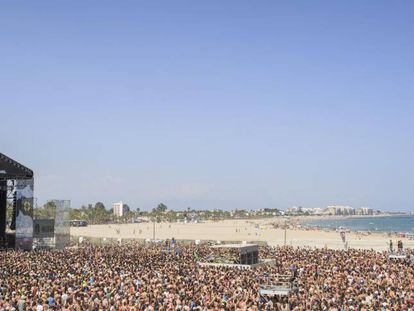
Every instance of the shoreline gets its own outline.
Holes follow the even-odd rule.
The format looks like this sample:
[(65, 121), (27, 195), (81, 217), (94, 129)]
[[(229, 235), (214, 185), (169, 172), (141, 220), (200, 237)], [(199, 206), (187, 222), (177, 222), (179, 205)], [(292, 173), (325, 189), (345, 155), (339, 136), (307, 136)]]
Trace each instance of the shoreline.
[(303, 215), (297, 216), (284, 216), (289, 218), (302, 221), (307, 220), (313, 221), (320, 220), (337, 220), (358, 219), (376, 219), (380, 218), (399, 217), (414, 217), (414, 215), (408, 214), (382, 214), (378, 215), (317, 215), (301, 216)]
[[(324, 216), (320, 217), (318, 216), (309, 218), (300, 216), (292, 219), (296, 222), (294, 225), (305, 228), (313, 229), (330, 230), (335, 231), (340, 228), (339, 224), (334, 226), (323, 224), (318, 223), (319, 221), (323, 222), (336, 221), (358, 220), (373, 219), (393, 217), (412, 218), (414, 219), (414, 215), (401, 214), (397, 215), (350, 215), (340, 216), (336, 215), (332, 216)], [(343, 227), (352, 232), (358, 232), (381, 233), (397, 235), (404, 234), (404, 235), (409, 234), (414, 235), (414, 222), (413, 227), (409, 230), (390, 230), (378, 229), (374, 230), (361, 228), (362, 229), (356, 229), (351, 227), (343, 226)]]

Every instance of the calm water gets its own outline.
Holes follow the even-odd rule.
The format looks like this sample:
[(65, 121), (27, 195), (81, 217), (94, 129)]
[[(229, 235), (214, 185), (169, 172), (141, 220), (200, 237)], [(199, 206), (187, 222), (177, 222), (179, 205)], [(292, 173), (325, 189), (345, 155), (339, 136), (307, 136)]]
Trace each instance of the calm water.
[(401, 232), (414, 232), (414, 215), (406, 216), (373, 217), (353, 218), (335, 219), (331, 219), (303, 221), (302, 224), (312, 226), (318, 226), (326, 228), (337, 228), (341, 226), (348, 228), (355, 231), (381, 231), (388, 232), (392, 231)]

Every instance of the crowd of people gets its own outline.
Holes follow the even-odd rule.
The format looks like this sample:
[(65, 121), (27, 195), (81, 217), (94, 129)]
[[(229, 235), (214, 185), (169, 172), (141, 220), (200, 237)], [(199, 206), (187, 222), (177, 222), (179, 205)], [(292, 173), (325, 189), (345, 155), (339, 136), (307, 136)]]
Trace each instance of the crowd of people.
[[(277, 262), (272, 266), (264, 266), (254, 269), (241, 269), (225, 267), (205, 267), (197, 264), (197, 260), (209, 255), (209, 245), (174, 245), (180, 248), (180, 252), (163, 252), (164, 244), (95, 246), (87, 245), (59, 250), (26, 252), (0, 251), (0, 310), (34, 310), (38, 311), (55, 310), (227, 310), (331, 310), (335, 311), (356, 310), (414, 310), (414, 268), (412, 260), (390, 260), (388, 253), (354, 249), (340, 250), (282, 247), (260, 247), (260, 258), (273, 258)], [(260, 285), (269, 283), (273, 275), (291, 274), (296, 286), (287, 296), (260, 296)], [(408, 256), (414, 254), (407, 251)]]

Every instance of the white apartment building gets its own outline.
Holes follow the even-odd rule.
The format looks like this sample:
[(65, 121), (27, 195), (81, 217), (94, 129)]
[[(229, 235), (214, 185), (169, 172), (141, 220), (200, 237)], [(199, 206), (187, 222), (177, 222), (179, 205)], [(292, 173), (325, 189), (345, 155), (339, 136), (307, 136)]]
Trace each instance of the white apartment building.
[(373, 209), (366, 207), (362, 207), (358, 209), (357, 208), (356, 214), (359, 215), (373, 215), (374, 213)]
[(331, 215), (355, 215), (355, 209), (349, 206), (333, 205), (327, 207), (327, 213)]
[(130, 211), (129, 206), (121, 201), (120, 202), (114, 203), (113, 206), (113, 212), (115, 216), (120, 217), (121, 217)]

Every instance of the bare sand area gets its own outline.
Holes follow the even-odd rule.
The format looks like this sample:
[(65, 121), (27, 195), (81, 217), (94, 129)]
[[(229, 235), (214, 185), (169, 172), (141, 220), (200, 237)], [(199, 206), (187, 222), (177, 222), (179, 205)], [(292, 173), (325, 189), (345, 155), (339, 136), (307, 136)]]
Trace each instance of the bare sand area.
[[(280, 228), (274, 228), (270, 223), (281, 220), (269, 219), (252, 220), (227, 220), (215, 222), (209, 221), (198, 223), (172, 223), (164, 222), (155, 224), (155, 239), (170, 239), (173, 237), (178, 240), (202, 240), (225, 241), (261, 241), (266, 242), (270, 245), (283, 245), (285, 242), (285, 230)], [(86, 227), (71, 227), (71, 235), (76, 237), (107, 238), (136, 239), (152, 239), (154, 235), (154, 223), (139, 223), (135, 224), (120, 224), (90, 225)], [(343, 249), (344, 245), (338, 232), (318, 230), (290, 229), (286, 229), (286, 244), (294, 246), (326, 247), (336, 249)], [(383, 233), (375, 233), (367, 235), (352, 232), (345, 235), (350, 248), (373, 249), (380, 251), (387, 250), (390, 237)], [(405, 247), (414, 248), (414, 240), (401, 238)], [(396, 246), (398, 238), (393, 236), (394, 245)]]

